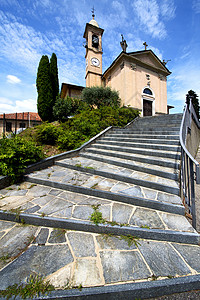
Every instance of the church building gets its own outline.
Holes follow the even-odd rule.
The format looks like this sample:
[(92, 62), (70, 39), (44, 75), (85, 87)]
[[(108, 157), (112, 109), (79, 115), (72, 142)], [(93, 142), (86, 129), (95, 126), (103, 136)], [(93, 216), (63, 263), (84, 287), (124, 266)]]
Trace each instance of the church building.
[[(109, 68), (102, 73), (102, 56), (103, 52), (102, 47), (102, 38), (104, 30), (100, 28), (94, 17), (94, 13), (92, 20), (86, 24), (84, 35), (86, 53), (85, 57), (86, 63), (86, 87), (100, 86), (109, 87), (113, 90), (118, 90), (122, 105), (129, 106), (139, 110), (141, 112), (141, 116), (150, 116), (154, 115), (167, 114), (172, 107), (167, 105), (167, 76), (172, 73), (166, 68), (166, 63), (158, 58), (152, 50), (148, 50), (146, 42), (144, 44), (146, 50), (126, 53), (127, 44), (123, 37), (121, 43), (122, 51), (109, 67)], [(70, 94), (63, 91), (67, 91), (69, 84), (63, 83), (61, 93), (63, 98)], [(74, 94), (81, 93), (83, 87), (73, 85), (74, 90)]]

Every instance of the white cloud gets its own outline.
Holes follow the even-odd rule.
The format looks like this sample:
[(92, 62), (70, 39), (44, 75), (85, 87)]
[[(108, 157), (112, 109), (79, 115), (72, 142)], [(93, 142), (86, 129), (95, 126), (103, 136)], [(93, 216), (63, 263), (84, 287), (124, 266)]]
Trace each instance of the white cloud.
[(175, 11), (176, 9), (174, 4), (174, 0), (162, 0), (160, 7), (161, 15), (167, 20), (173, 19), (175, 16)]
[(29, 99), (25, 100), (21, 100), (23, 101), (17, 100), (15, 103), (11, 104), (6, 104), (9, 102), (4, 103), (0, 103), (0, 112), (2, 113), (6, 113), (23, 112), (37, 112), (37, 105), (36, 100), (32, 99)]
[(200, 13), (200, 0), (193, 0), (192, 5), (192, 7), (195, 13), (198, 13), (196, 14)]
[(161, 3), (156, 0), (134, 0), (133, 4), (132, 5), (135, 13), (139, 20), (141, 28), (143, 28), (143, 31), (147, 31), (147, 33), (151, 34), (154, 38), (158, 38), (161, 39), (166, 37), (167, 36), (167, 32), (164, 24), (163, 19), (171, 19), (175, 17), (175, 8), (173, 0), (163, 0), (160, 6), (158, 5)]
[(7, 75), (7, 82), (13, 84), (17, 84), (21, 82), (21, 80), (17, 77), (13, 75)]
[(11, 103), (12, 105), (12, 101), (9, 99), (5, 97), (0, 97), (0, 104), (5, 104), (5, 103), (10, 105)]
[(191, 62), (186, 63), (183, 65), (177, 65), (172, 71), (174, 72), (168, 78), (168, 102), (172, 103), (172, 102), (176, 101), (181, 103), (183, 108), (185, 101), (186, 95), (189, 90), (192, 90), (196, 92), (199, 97), (200, 95), (200, 69), (196, 66), (195, 62), (189, 61)]

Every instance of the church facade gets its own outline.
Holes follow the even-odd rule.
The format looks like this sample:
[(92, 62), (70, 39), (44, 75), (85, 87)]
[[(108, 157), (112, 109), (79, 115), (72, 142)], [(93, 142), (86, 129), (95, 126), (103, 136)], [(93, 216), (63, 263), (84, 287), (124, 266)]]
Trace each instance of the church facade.
[(122, 105), (129, 106), (139, 110), (141, 112), (141, 116), (150, 116), (154, 115), (167, 114), (170, 108), (167, 104), (167, 76), (172, 73), (166, 68), (166, 64), (159, 59), (152, 50), (147, 50), (146, 43), (144, 43), (145, 47), (145, 50), (128, 53), (126, 51), (127, 46), (126, 41), (122, 38), (121, 46), (123, 51), (119, 55), (112, 63), (109, 68), (102, 74), (102, 38), (104, 30), (100, 28), (93, 15), (93, 19), (88, 23), (86, 25), (84, 34), (86, 54), (85, 53), (86, 67), (86, 87), (99, 86), (109, 87), (114, 90), (118, 91), (121, 99)]

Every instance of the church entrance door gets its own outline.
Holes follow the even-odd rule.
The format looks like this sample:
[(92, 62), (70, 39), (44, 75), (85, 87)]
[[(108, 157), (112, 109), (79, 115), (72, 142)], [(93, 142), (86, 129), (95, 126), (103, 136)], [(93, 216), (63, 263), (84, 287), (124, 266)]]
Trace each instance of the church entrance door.
[(152, 101), (144, 100), (143, 98), (143, 116), (152, 116)]

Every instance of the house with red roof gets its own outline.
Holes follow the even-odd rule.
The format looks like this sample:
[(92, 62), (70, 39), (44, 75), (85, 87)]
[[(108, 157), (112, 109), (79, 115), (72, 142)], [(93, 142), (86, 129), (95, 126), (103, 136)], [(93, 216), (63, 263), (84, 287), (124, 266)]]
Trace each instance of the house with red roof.
[(22, 129), (22, 130), (26, 128), (35, 126), (41, 124), (42, 121), (38, 113), (34, 112), (23, 112), (19, 113), (16, 113), (0, 114), (0, 136), (2, 136), (4, 134), (12, 133), (16, 133), (20, 130), (18, 129)]

